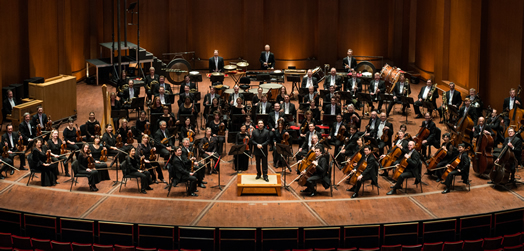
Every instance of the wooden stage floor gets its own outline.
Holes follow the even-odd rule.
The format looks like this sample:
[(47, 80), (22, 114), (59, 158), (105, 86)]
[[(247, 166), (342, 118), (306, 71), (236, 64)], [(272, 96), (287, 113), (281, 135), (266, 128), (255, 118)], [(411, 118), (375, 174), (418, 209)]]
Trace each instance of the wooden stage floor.
[[(222, 191), (212, 187), (218, 185), (218, 174), (206, 175), (207, 188), (199, 188), (198, 197), (189, 197), (185, 195), (185, 186), (181, 185), (172, 189), (170, 196), (166, 197), (165, 184), (154, 184), (148, 194), (138, 194), (135, 181), (131, 180), (119, 193), (119, 186), (111, 186), (116, 178), (116, 170), (110, 170), (111, 181), (103, 181), (98, 186), (99, 192), (89, 192), (86, 178), (81, 178), (71, 193), (69, 177), (59, 176), (59, 184), (53, 187), (40, 187), (40, 180), (36, 179), (26, 186), (29, 172), (24, 170), (0, 181), (0, 199), (2, 208), (40, 214), (96, 220), (184, 226), (237, 227), (295, 227), (328, 226), (386, 223), (426, 220), (486, 213), (524, 207), (524, 186), (501, 188), (494, 188), (483, 179), (470, 172), (471, 192), (458, 181), (456, 190), (448, 194), (441, 194), (443, 187), (430, 177), (423, 175), (423, 193), (409, 181), (407, 190), (399, 190), (398, 195), (387, 196), (391, 182), (383, 177), (379, 176), (380, 194), (369, 186), (365, 186), (365, 194), (355, 199), (350, 199), (351, 193), (345, 190), (351, 186), (344, 182), (333, 193), (332, 198), (329, 191), (318, 185), (319, 194), (312, 198), (299, 193), (304, 188), (295, 183), (287, 190), (282, 188), (282, 196), (247, 195), (238, 197), (236, 188), (237, 177), (232, 167), (231, 156), (226, 156), (221, 166), (220, 184), (225, 186)], [(86, 85), (79, 82), (77, 90), (79, 96), (78, 110), (79, 124), (84, 123), (89, 112), (102, 113), (101, 94), (101, 87)], [(422, 120), (409, 116), (408, 132), (415, 135)], [(405, 118), (393, 111), (390, 118), (396, 130)], [(253, 159), (245, 173), (256, 173)], [(272, 161), (270, 156), (270, 173), (282, 172), (280, 168), (276, 169), (271, 165)], [(204, 93), (209, 82), (200, 83), (200, 90)], [(287, 182), (297, 177), (296, 173), (288, 173)], [(343, 177), (341, 172), (337, 170), (335, 184)], [(421, 84), (412, 87), (414, 93), (418, 94)], [(232, 86), (232, 81), (228, 79), (226, 83)], [(286, 82), (286, 86), (290, 91), (291, 85)], [(523, 171), (518, 170), (518, 179)], [(297, 150), (298, 146), (294, 144), (293, 149)], [(232, 145), (227, 143), (226, 150)], [(166, 170), (163, 175), (168, 178)], [(14, 164), (18, 165), (17, 157)]]

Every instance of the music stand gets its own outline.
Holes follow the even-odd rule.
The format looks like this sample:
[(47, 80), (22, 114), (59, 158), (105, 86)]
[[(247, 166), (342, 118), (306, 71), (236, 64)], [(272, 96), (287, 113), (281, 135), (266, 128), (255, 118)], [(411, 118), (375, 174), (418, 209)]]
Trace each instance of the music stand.
[(256, 75), (256, 80), (260, 82), (270, 82), (270, 74), (264, 73), (260, 73)]
[(246, 91), (242, 93), (244, 97), (244, 102), (249, 101), (251, 102), (252, 101), (255, 94), (248, 91)]
[(223, 83), (224, 79), (224, 75), (223, 74), (219, 75), (215, 75), (211, 74), (210, 79), (211, 82), (213, 83), (218, 82)]
[(236, 135), (240, 132), (236, 131), (228, 131), (227, 143), (237, 144), (236, 143)]
[(165, 96), (165, 101), (167, 106), (169, 104), (170, 107), (172, 103), (173, 105), (175, 102), (175, 94), (167, 94), (163, 95)]
[(202, 82), (202, 76), (201, 74), (193, 75), (190, 74), (189, 76), (190, 78), (190, 82)]
[(299, 106), (299, 110), (306, 111), (309, 109), (310, 104), (308, 103), (300, 103)]
[(145, 102), (145, 97), (139, 97), (137, 98), (132, 99), (132, 102), (130, 106), (131, 109), (136, 109), (137, 113), (137, 118), (139, 110), (143, 109)]
[(288, 123), (293, 123), (295, 122), (294, 118), (294, 114), (284, 114), (285, 122)]
[[(299, 90), (298, 83), (300, 83), (301, 79), (301, 76), (299, 75), (291, 74), (286, 76), (288, 82), (292, 82), (292, 89), (291, 93), (293, 94), (295, 90), (295, 88)], [(291, 96), (294, 97), (294, 95)]]
[[(433, 111), (435, 107), (434, 106), (432, 102), (430, 101), (423, 101), (422, 104), (423, 102), (423, 107), (427, 109), (429, 112), (429, 110)], [(431, 114), (430, 115), (431, 117)]]
[(338, 115), (335, 115), (323, 114), (322, 120), (322, 124), (324, 125), (331, 126), (336, 120), (336, 116)]
[(247, 114), (233, 114), (231, 118), (232, 118), (232, 124), (241, 124), (245, 122), (246, 120)]
[(128, 114), (127, 110), (123, 109), (119, 110), (111, 110), (111, 118), (117, 118), (115, 119), (126, 118), (127, 116), (127, 112)]
[(264, 121), (264, 124), (267, 124), (268, 119), (269, 115), (267, 114), (256, 114), (256, 119), (254, 120), (255, 124), (258, 124), (259, 119), (260, 120)]
[[(276, 143), (276, 149), (277, 153), (279, 153), (284, 162), (284, 163), (287, 168), (291, 173), (291, 170), (289, 165), (287, 162), (287, 158), (292, 155), (291, 151), (291, 147), (289, 145), (285, 145), (280, 143)], [(282, 171), (284, 178), (284, 183), (283, 185), (285, 189), (289, 190), (289, 186), (287, 186), (286, 180), (287, 174), (285, 166), (283, 169), (282, 167)]]
[(366, 105), (367, 105), (372, 102), (371, 94), (360, 92), (362, 93), (357, 93), (357, 99), (362, 103), (364, 103), (364, 107), (362, 113), (362, 117), (366, 116), (365, 115)]
[(326, 95), (330, 93), (329, 90), (320, 90), (320, 94), (322, 98), (326, 96)]
[(340, 95), (341, 100), (351, 100), (353, 95), (352, 96), (351, 92), (345, 91), (338, 91), (340, 92), (336, 92)]
[[(246, 144), (238, 144), (240, 145), (235, 145), (231, 146), (230, 150), (228, 154), (229, 155), (241, 155), (244, 154), (244, 151), (246, 147)], [(235, 169), (236, 172), (231, 175), (235, 175), (239, 173), (239, 160), (238, 156), (237, 156), (236, 160), (236, 164)]]
[[(401, 99), (401, 100), (403, 107), (409, 105), (414, 105), (414, 99), (411, 97), (402, 96)], [(406, 110), (405, 115), (406, 113), (405, 117), (406, 117), (405, 123), (407, 124), (409, 123), (408, 120), (408, 114)]]

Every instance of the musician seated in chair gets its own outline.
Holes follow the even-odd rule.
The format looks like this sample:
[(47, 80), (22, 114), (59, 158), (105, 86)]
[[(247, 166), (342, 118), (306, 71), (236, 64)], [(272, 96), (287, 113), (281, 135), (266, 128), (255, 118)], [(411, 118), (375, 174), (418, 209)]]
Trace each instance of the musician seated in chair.
[[(466, 115), (470, 117), (470, 118), (476, 125), (477, 120), (477, 116), (475, 108), (471, 106), (471, 102), (469, 98), (465, 98), (464, 103), (464, 104), (459, 110), (459, 118), (467, 117), (466, 116)], [(458, 121), (461, 121), (460, 118)], [(458, 123), (460, 122), (456, 122)]]
[(362, 172), (362, 174), (357, 177), (356, 185), (346, 191), (354, 192), (351, 197), (354, 198), (358, 197), (358, 193), (362, 184), (368, 180), (372, 180), (372, 185), (378, 186), (377, 175), (378, 169), (378, 165), (377, 161), (372, 153), (372, 147), (368, 145), (363, 147), (365, 156), (361, 158), (359, 162), (353, 170), (352, 172), (356, 172), (358, 168), (363, 162), (367, 163), (366, 169)]
[[(158, 96), (160, 92), (160, 88), (164, 88), (165, 93), (167, 94), (171, 94), (173, 93), (170, 85), (166, 83), (165, 82), (165, 77), (161, 75), (159, 78), (159, 83), (155, 85), (154, 86), (153, 92), (152, 92), (154, 96)], [(183, 83), (182, 82), (180, 89), (181, 90), (180, 93), (183, 93), (184, 91), (184, 86), (187, 86)]]
[(122, 166), (124, 175), (128, 175), (134, 177), (140, 178), (141, 184), (141, 193), (147, 194), (146, 190), (153, 190), (150, 186), (152, 183), (151, 174), (146, 170), (140, 170), (140, 158), (137, 153), (135, 148), (133, 146), (129, 151), (129, 153), (125, 160), (126, 164)]
[[(516, 134), (515, 130), (512, 126), (507, 129), (508, 133), (508, 137), (506, 137), (503, 143), (504, 146), (507, 147), (507, 151), (510, 151), (514, 154), (516, 161), (509, 160), (509, 163), (502, 163), (505, 156), (498, 156), (496, 160), (494, 161), (495, 165), (507, 165), (504, 167), (508, 168), (508, 164), (511, 172), (509, 183), (515, 183), (515, 174), (517, 166), (521, 163), (522, 145), (522, 140)], [(489, 180), (488, 184), (493, 184), (493, 182)], [(506, 152), (504, 155), (509, 154)]]
[[(2, 142), (2, 146), (6, 146), (8, 150), (8, 157), (3, 160), (7, 162), (12, 165), (15, 156), (18, 156), (20, 160), (19, 163), (19, 170), (27, 170), (25, 167), (25, 153), (22, 151), (18, 151), (17, 145), (19, 147), (18, 143), (21, 139), (22, 146), (21, 146), (23, 150), (23, 136), (18, 132), (14, 132), (12, 124), (8, 124), (6, 127), (7, 131), (3, 134), (1, 138)], [(14, 175), (14, 170), (15, 169), (11, 168), (10, 175)], [(8, 166), (4, 165), (4, 169)]]
[[(336, 121), (334, 122), (330, 128), (330, 133), (328, 137), (329, 143), (335, 146), (335, 153), (338, 153), (344, 141), (343, 139), (345, 138), (347, 133), (346, 126), (342, 120), (342, 116), (343, 115), (339, 114), (336, 117)], [(342, 133), (340, 128), (344, 128), (344, 132)]]
[[(172, 159), (172, 163), (173, 167), (171, 176), (173, 180), (173, 186), (181, 182), (189, 180), (190, 184), (188, 191), (188, 196), (199, 196), (194, 192), (197, 192), (197, 180), (196, 173), (192, 172), (190, 168), (189, 162), (184, 162), (182, 158), (182, 151), (181, 147), (175, 147), (175, 155)], [(195, 167), (193, 168), (198, 168), (198, 163), (194, 163)]]
[(349, 104), (348, 106), (347, 104), (347, 109), (344, 113), (343, 116), (343, 120), (346, 124), (351, 125), (351, 124), (355, 126), (359, 129), (361, 128), (361, 121), (360, 116), (356, 111), (355, 113), (355, 108), (353, 104)]
[[(402, 174), (398, 178), (395, 185), (391, 186), (392, 190), (387, 193), (387, 195), (392, 195), (396, 194), (396, 190), (402, 188), (402, 184), (404, 179), (408, 178), (415, 177), (415, 184), (419, 184), (421, 180), (420, 169), (421, 169), (420, 154), (415, 149), (415, 142), (411, 140), (408, 144), (408, 151), (404, 155), (402, 160), (400, 160), (400, 164), (405, 158), (407, 161), (407, 165), (404, 170)], [(399, 166), (396, 167), (399, 168)]]
[[(190, 81), (190, 77), (189, 75), (185, 75), (184, 77), (184, 81), (182, 82), (180, 86), (180, 90), (179, 92), (181, 93), (185, 91), (185, 86), (188, 86), (190, 90), (194, 89), (197, 90), (196, 83)], [(211, 88), (209, 89), (213, 89), (215, 88)]]
[[(386, 114), (389, 118), (389, 115), (392, 109), (395, 104), (402, 104), (402, 102), (401, 98), (403, 97), (407, 97), (410, 95), (411, 91), (409, 83), (406, 80), (404, 74), (401, 74), (399, 80), (394, 87), (392, 95), (393, 95), (393, 101), (389, 103)], [(403, 104), (402, 111), (402, 115), (405, 116), (407, 108), (409, 108), (410, 104)]]
[[(462, 103), (462, 99), (461, 95), (459, 91), (455, 90), (455, 83), (451, 82), (450, 81), (449, 86), (450, 90), (444, 93), (443, 94), (442, 100), (446, 102), (448, 107), (449, 106), (453, 106), (458, 109)], [(442, 106), (438, 108), (438, 110), (440, 118), (442, 118), (443, 114), (443, 106)]]
[[(394, 146), (396, 146), (401, 149), (402, 152), (405, 153), (407, 152), (408, 146), (409, 141), (404, 137), (405, 135), (406, 134), (402, 131), (400, 131), (397, 133), (398, 137), (397, 139), (394, 143)], [(393, 153), (394, 148), (391, 148), (389, 152), (388, 153), (381, 156), (380, 155), (380, 159), (382, 159), (389, 155)], [(379, 175), (383, 176), (387, 178), (389, 169), (384, 169), (382, 174)], [(398, 164), (400, 158), (396, 160), (397, 161), (392, 163), (397, 164)]]
[(316, 91), (318, 87), (318, 79), (315, 77), (313, 77), (313, 72), (310, 68), (307, 72), (307, 76), (302, 79), (302, 81), (301, 88), (305, 88), (314, 87), (315, 92)]
[[(425, 121), (423, 121), (421, 127), (423, 127), (427, 128), (430, 132), (429, 136), (425, 139), (422, 142), (422, 147), (421, 151), (422, 155), (426, 156), (427, 148), (429, 146), (435, 145), (438, 140), (436, 125), (435, 124), (432, 120), (432, 118), (429, 112), (428, 111), (425, 115)], [(417, 138), (417, 135), (412, 138)]]
[(336, 74), (336, 68), (332, 67), (330, 71), (330, 75), (326, 76), (325, 78), (324, 85), (324, 89), (327, 90), (333, 87), (333, 91), (334, 90), (340, 91), (342, 87), (342, 78)]
[(385, 151), (386, 146), (390, 147), (392, 143), (393, 129), (393, 125), (385, 119), (387, 119), (386, 113), (382, 112), (380, 115), (380, 119), (377, 125), (378, 126), (377, 133), (377, 137), (376, 138), (378, 142), (378, 149), (382, 155)]
[(350, 100), (348, 101), (357, 107), (358, 110), (362, 106), (361, 104), (357, 98), (357, 93), (363, 92), (362, 91), (362, 82), (360, 78), (357, 78), (357, 74), (355, 70), (351, 70), (352, 74), (352, 77), (348, 79), (345, 85), (345, 91), (347, 92), (351, 92), (352, 95)]
[(300, 148), (298, 149), (297, 160), (302, 159), (313, 146), (318, 142), (319, 138), (321, 138), (321, 133), (317, 131), (316, 132), (316, 128), (314, 124), (308, 124), (308, 131), (304, 136), (302, 139), (302, 143)]
[(493, 109), (490, 116), (485, 119), (487, 119), (486, 124), (490, 127), (493, 132), (497, 134), (494, 138), (494, 145), (498, 145), (498, 144), (503, 142), (504, 140), (504, 129), (502, 125), (503, 119), (500, 115), (497, 114), (497, 110)]
[[(442, 174), (446, 171), (443, 167), (451, 163), (455, 160), (459, 153), (457, 148), (452, 145), (451, 140), (451, 136), (449, 133), (445, 133), (442, 137), (443, 141), (441, 148), (446, 151), (446, 156), (438, 163), (437, 163), (435, 167), (430, 167), (433, 169), (438, 169), (436, 170), (434, 171), (428, 170), (426, 174), (433, 176), (433, 175), (437, 177), (435, 182), (440, 182), (441, 180)], [(428, 164), (430, 164), (429, 161)]]
[(483, 115), (482, 113), (483, 109), (483, 103), (478, 94), (474, 88), (471, 88), (469, 91), (470, 96), (466, 96), (470, 99), (471, 103), (471, 105), (474, 109), (476, 112), (476, 116), (477, 118)]
[[(355, 152), (359, 150), (362, 145), (362, 141), (361, 136), (365, 133), (361, 132), (358, 132), (357, 128), (353, 126), (349, 127), (349, 133), (346, 138), (348, 139), (344, 142), (345, 144), (340, 151), (340, 156), (344, 158), (347, 157), (351, 157)], [(338, 160), (340, 157), (336, 159)]]
[(416, 114), (417, 114), (416, 118), (422, 118), (424, 117), (420, 111), (420, 107), (423, 106), (423, 102), (428, 102), (432, 105), (431, 109), (428, 109), (428, 112), (431, 114), (433, 110), (436, 106), (436, 100), (439, 96), (438, 91), (436, 91), (436, 87), (432, 86), (432, 82), (429, 78), (426, 83), (426, 86), (422, 88), (421, 89), (418, 96), (418, 100), (414, 103), (414, 109)]
[(374, 76), (374, 80), (371, 81), (369, 87), (368, 91), (371, 96), (371, 100), (368, 104), (373, 112), (375, 109), (373, 102), (378, 101), (378, 111), (382, 110), (383, 101), (379, 95), (386, 92), (386, 88), (385, 84), (383, 80), (380, 80), (380, 73), (376, 72)]
[[(440, 182), (446, 186), (446, 187), (442, 194), (450, 193), (450, 189), (455, 175), (461, 175), (462, 179), (465, 184), (469, 184), (469, 182), (468, 177), (469, 179), (470, 160), (468, 154), (466, 150), (466, 143), (462, 143), (458, 145), (458, 149), (459, 153), (458, 157), (460, 161), (458, 165), (455, 170), (451, 171), (447, 176), (445, 182)], [(446, 165), (449, 169), (450, 165), (450, 164)]]
[[(301, 190), (301, 192), (306, 193), (310, 193), (309, 195), (312, 197), (316, 195), (317, 191), (316, 190), (316, 183), (321, 182), (325, 189), (329, 189), (331, 181), (328, 172), (329, 166), (328, 161), (323, 155), (323, 146), (317, 145), (314, 149), (316, 159), (311, 163), (316, 166), (316, 170), (311, 177), (307, 178), (306, 184), (307, 188), (305, 190)], [(305, 176), (309, 169), (306, 169), (300, 174)]]
[[(510, 97), (504, 99), (503, 108), (504, 112), (508, 111), (508, 112), (516, 108), (522, 109), (522, 103), (520, 97), (516, 96), (516, 91), (513, 87), (510, 90)], [(508, 127), (510, 123), (510, 119), (507, 113), (504, 117), (504, 123), (506, 127)]]

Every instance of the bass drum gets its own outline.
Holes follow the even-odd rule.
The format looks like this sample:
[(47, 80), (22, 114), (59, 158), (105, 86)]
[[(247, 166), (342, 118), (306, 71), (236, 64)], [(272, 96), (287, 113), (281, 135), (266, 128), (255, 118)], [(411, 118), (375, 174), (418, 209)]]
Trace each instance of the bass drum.
[(166, 76), (169, 81), (171, 84), (178, 83), (184, 81), (184, 76), (188, 74), (191, 70), (191, 66), (188, 61), (182, 58), (175, 58), (168, 64), (165, 71), (167, 76)]
[[(358, 63), (354, 70), (358, 73), (363, 73), (364, 76), (364, 74), (365, 73), (371, 73), (371, 78), (376, 71), (376, 69), (375, 67), (371, 62), (367, 61), (360, 61), (362, 62)], [(367, 74), (365, 74), (365, 75), (369, 75)]]

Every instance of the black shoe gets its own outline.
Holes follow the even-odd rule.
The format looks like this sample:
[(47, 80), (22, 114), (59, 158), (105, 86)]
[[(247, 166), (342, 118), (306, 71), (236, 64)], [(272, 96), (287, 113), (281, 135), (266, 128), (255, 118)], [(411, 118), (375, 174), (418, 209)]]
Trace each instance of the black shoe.
[(67, 173), (63, 176), (68, 177), (70, 177), (70, 175), (71, 174)]
[(190, 193), (190, 194), (187, 195), (190, 196), (198, 197), (198, 194), (194, 193)]
[(353, 188), (346, 189), (346, 191), (353, 192), (355, 192), (355, 187), (351, 187)]
[(493, 181), (488, 181), (487, 184), (494, 184)]
[(313, 192), (308, 196), (312, 197), (316, 196), (316, 192)]
[(387, 177), (388, 176), (388, 172), (384, 172), (381, 174), (379, 175), (382, 176)]
[(302, 193), (307, 193), (311, 192), (307, 189), (299, 191)]
[(439, 124), (443, 124), (444, 122), (443, 121), (439, 121)]
[(203, 188), (207, 188), (206, 187), (204, 184), (200, 184), (199, 187)]
[(292, 172), (291, 168), (289, 167), (287, 168), (290, 173)]
[(99, 190), (96, 186), (96, 185), (91, 186), (94, 188), (94, 191), (98, 191)]
[(90, 187), (89, 187), (91, 191), (95, 191), (95, 188), (94, 187), (90, 185)]
[(154, 189), (149, 186), (144, 189), (146, 190), (152, 190)]
[(270, 146), (269, 151), (273, 151), (273, 146)]
[(165, 183), (167, 182), (163, 179), (160, 179), (160, 182), (158, 183)]
[(61, 184), (57, 181), (55, 181), (55, 184)]
[(207, 184), (208, 183), (204, 181), (200, 182), (203, 184)]
[(448, 193), (451, 191), (447, 188), (441, 193), (444, 194)]
[(262, 176), (258, 175), (256, 177), (257, 181), (259, 179), (261, 179), (261, 177)]
[(354, 193), (351, 197), (352, 198), (357, 198), (358, 197), (358, 193)]
[(396, 189), (393, 189), (386, 194), (388, 195), (395, 195), (396, 193)]
[(418, 119), (419, 118), (423, 118), (422, 114), (419, 114), (414, 118)]
[[(469, 185), (470, 185), (470, 184), (469, 180), (466, 180), (461, 182), (465, 183), (463, 184)], [(515, 182), (514, 178), (513, 181), (514, 182)]]
[(200, 191), (197, 189), (196, 188), (194, 192), (195, 192), (195, 193)]
[(28, 170), (28, 169), (24, 167), (20, 167), (19, 170)]
[(217, 169), (213, 169), (212, 173), (215, 174), (219, 173), (218, 172), (218, 170)]
[(144, 194), (148, 194), (147, 193), (145, 190), (146, 189), (142, 189), (140, 193)]
[(11, 175), (15, 174), (14, 173), (14, 169), (11, 169), (10, 174)]
[(441, 180), (442, 179), (438, 178), (437, 177), (436, 182), (440, 182)]
[(158, 183), (156, 179), (152, 181), (153, 184), (157, 184)]
[(266, 182), (269, 182), (269, 180), (267, 176), (265, 176), (264, 179)]
[(396, 187), (396, 185), (392, 185), (394, 186), (390, 186), (390, 188), (395, 189)]

